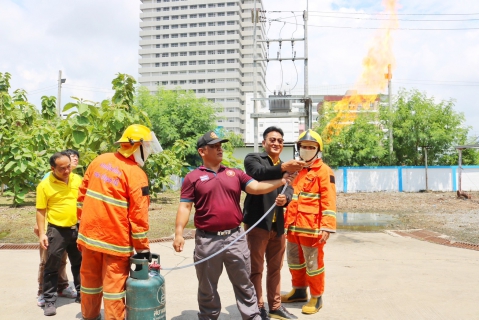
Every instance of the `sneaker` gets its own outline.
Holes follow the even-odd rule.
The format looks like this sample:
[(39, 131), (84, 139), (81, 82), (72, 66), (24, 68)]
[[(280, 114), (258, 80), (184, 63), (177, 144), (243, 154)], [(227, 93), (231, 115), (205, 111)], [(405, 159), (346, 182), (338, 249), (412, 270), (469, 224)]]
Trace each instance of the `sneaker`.
[(76, 304), (77, 303), (80, 303), (81, 305), (81, 295), (82, 294), (78, 293), (75, 299)]
[(295, 315), (291, 314), (285, 307), (281, 305), (278, 310), (270, 310), (269, 313), (270, 318), (279, 319), (298, 319)]
[(307, 314), (313, 314), (318, 312), (322, 307), (322, 297), (320, 296), (318, 297), (312, 297), (308, 302), (308, 303), (302, 306), (302, 313)]
[(308, 301), (308, 295), (306, 291), (306, 289), (301, 289), (293, 288), (288, 294), (282, 295), (281, 296), (281, 301), (282, 303), (299, 302), (304, 302)]
[(63, 290), (58, 292), (58, 296), (61, 297), (72, 298), (72, 299), (77, 297), (77, 292), (70, 287), (68, 287), (64, 289)]
[(268, 313), (264, 307), (260, 307), (259, 309), (261, 318), (263, 320), (270, 320), (269, 314)]
[(44, 309), (44, 315), (47, 316), (52, 316), (56, 314), (56, 309), (55, 302), (49, 301), (45, 303), (47, 304), (46, 305)]
[(41, 295), (37, 297), (37, 306), (42, 307), (46, 306), (45, 305), (45, 302), (43, 294), (41, 294)]

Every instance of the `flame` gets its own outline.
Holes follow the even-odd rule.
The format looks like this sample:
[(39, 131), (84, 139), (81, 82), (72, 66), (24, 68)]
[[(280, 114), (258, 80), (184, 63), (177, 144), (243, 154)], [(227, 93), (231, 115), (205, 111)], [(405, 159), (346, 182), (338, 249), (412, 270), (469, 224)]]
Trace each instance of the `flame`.
[(379, 100), (378, 93), (382, 91), (387, 87), (388, 79), (388, 74), (384, 75), (388, 70), (388, 65), (395, 66), (395, 61), (392, 49), (392, 39), (391, 32), (398, 27), (397, 10), (397, 0), (384, 0), (383, 3), (385, 10), (389, 18), (382, 26), (375, 35), (374, 40), (368, 51), (367, 55), (363, 60), (363, 70), (361, 75), (354, 86), (353, 90), (349, 90), (344, 97), (334, 105), (334, 111), (338, 113), (328, 124), (323, 133), (327, 138), (339, 133), (342, 127), (353, 123), (359, 111), (364, 110), (377, 110)]

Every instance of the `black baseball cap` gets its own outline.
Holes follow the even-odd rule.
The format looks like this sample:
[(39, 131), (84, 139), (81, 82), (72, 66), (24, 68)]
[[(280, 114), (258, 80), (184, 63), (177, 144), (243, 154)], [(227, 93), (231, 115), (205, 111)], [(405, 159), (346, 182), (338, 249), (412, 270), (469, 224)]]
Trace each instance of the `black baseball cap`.
[(206, 145), (213, 145), (220, 142), (223, 143), (223, 142), (227, 142), (230, 140), (226, 139), (220, 139), (214, 131), (209, 131), (206, 133), (198, 139), (197, 144), (197, 149), (198, 149)]

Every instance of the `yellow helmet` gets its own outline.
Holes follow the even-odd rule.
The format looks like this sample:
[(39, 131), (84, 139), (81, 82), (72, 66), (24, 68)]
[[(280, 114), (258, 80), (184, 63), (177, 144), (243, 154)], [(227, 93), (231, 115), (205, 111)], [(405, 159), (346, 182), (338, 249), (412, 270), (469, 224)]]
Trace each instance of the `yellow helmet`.
[(129, 126), (125, 129), (125, 130), (122, 136), (116, 143), (130, 143), (130, 145), (134, 145), (135, 143), (139, 143), (145, 141), (152, 141), (152, 137), (151, 130), (145, 126), (143, 125), (138, 124), (134, 124)]
[(301, 133), (296, 142), (298, 148), (299, 150), (300, 143), (303, 141), (310, 141), (315, 142), (319, 144), (319, 151), (323, 151), (323, 143), (321, 138), (319, 134), (316, 132), (310, 129), (309, 129)]

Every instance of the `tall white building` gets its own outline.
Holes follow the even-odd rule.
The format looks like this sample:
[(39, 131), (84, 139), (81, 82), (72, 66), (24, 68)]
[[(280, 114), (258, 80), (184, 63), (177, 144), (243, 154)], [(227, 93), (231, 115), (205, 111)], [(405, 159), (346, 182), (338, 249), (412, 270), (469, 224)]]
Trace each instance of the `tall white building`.
[[(192, 90), (199, 96), (204, 96), (222, 107), (218, 124), (228, 130), (244, 135), (246, 130), (246, 93), (253, 93), (253, 38), (254, 26), (251, 16), (254, 0), (233, 1), (209, 0), (142, 0), (141, 8), (139, 64), (139, 84), (147, 87), (152, 92), (156, 92), (160, 86), (166, 89), (174, 89), (178, 88)], [(265, 97), (265, 63), (257, 63), (257, 97)], [(265, 51), (265, 43), (257, 42), (257, 58), (263, 58)], [(264, 39), (264, 30), (258, 22), (256, 34), (258, 40)], [(262, 1), (256, 0), (256, 7), (262, 10)]]

